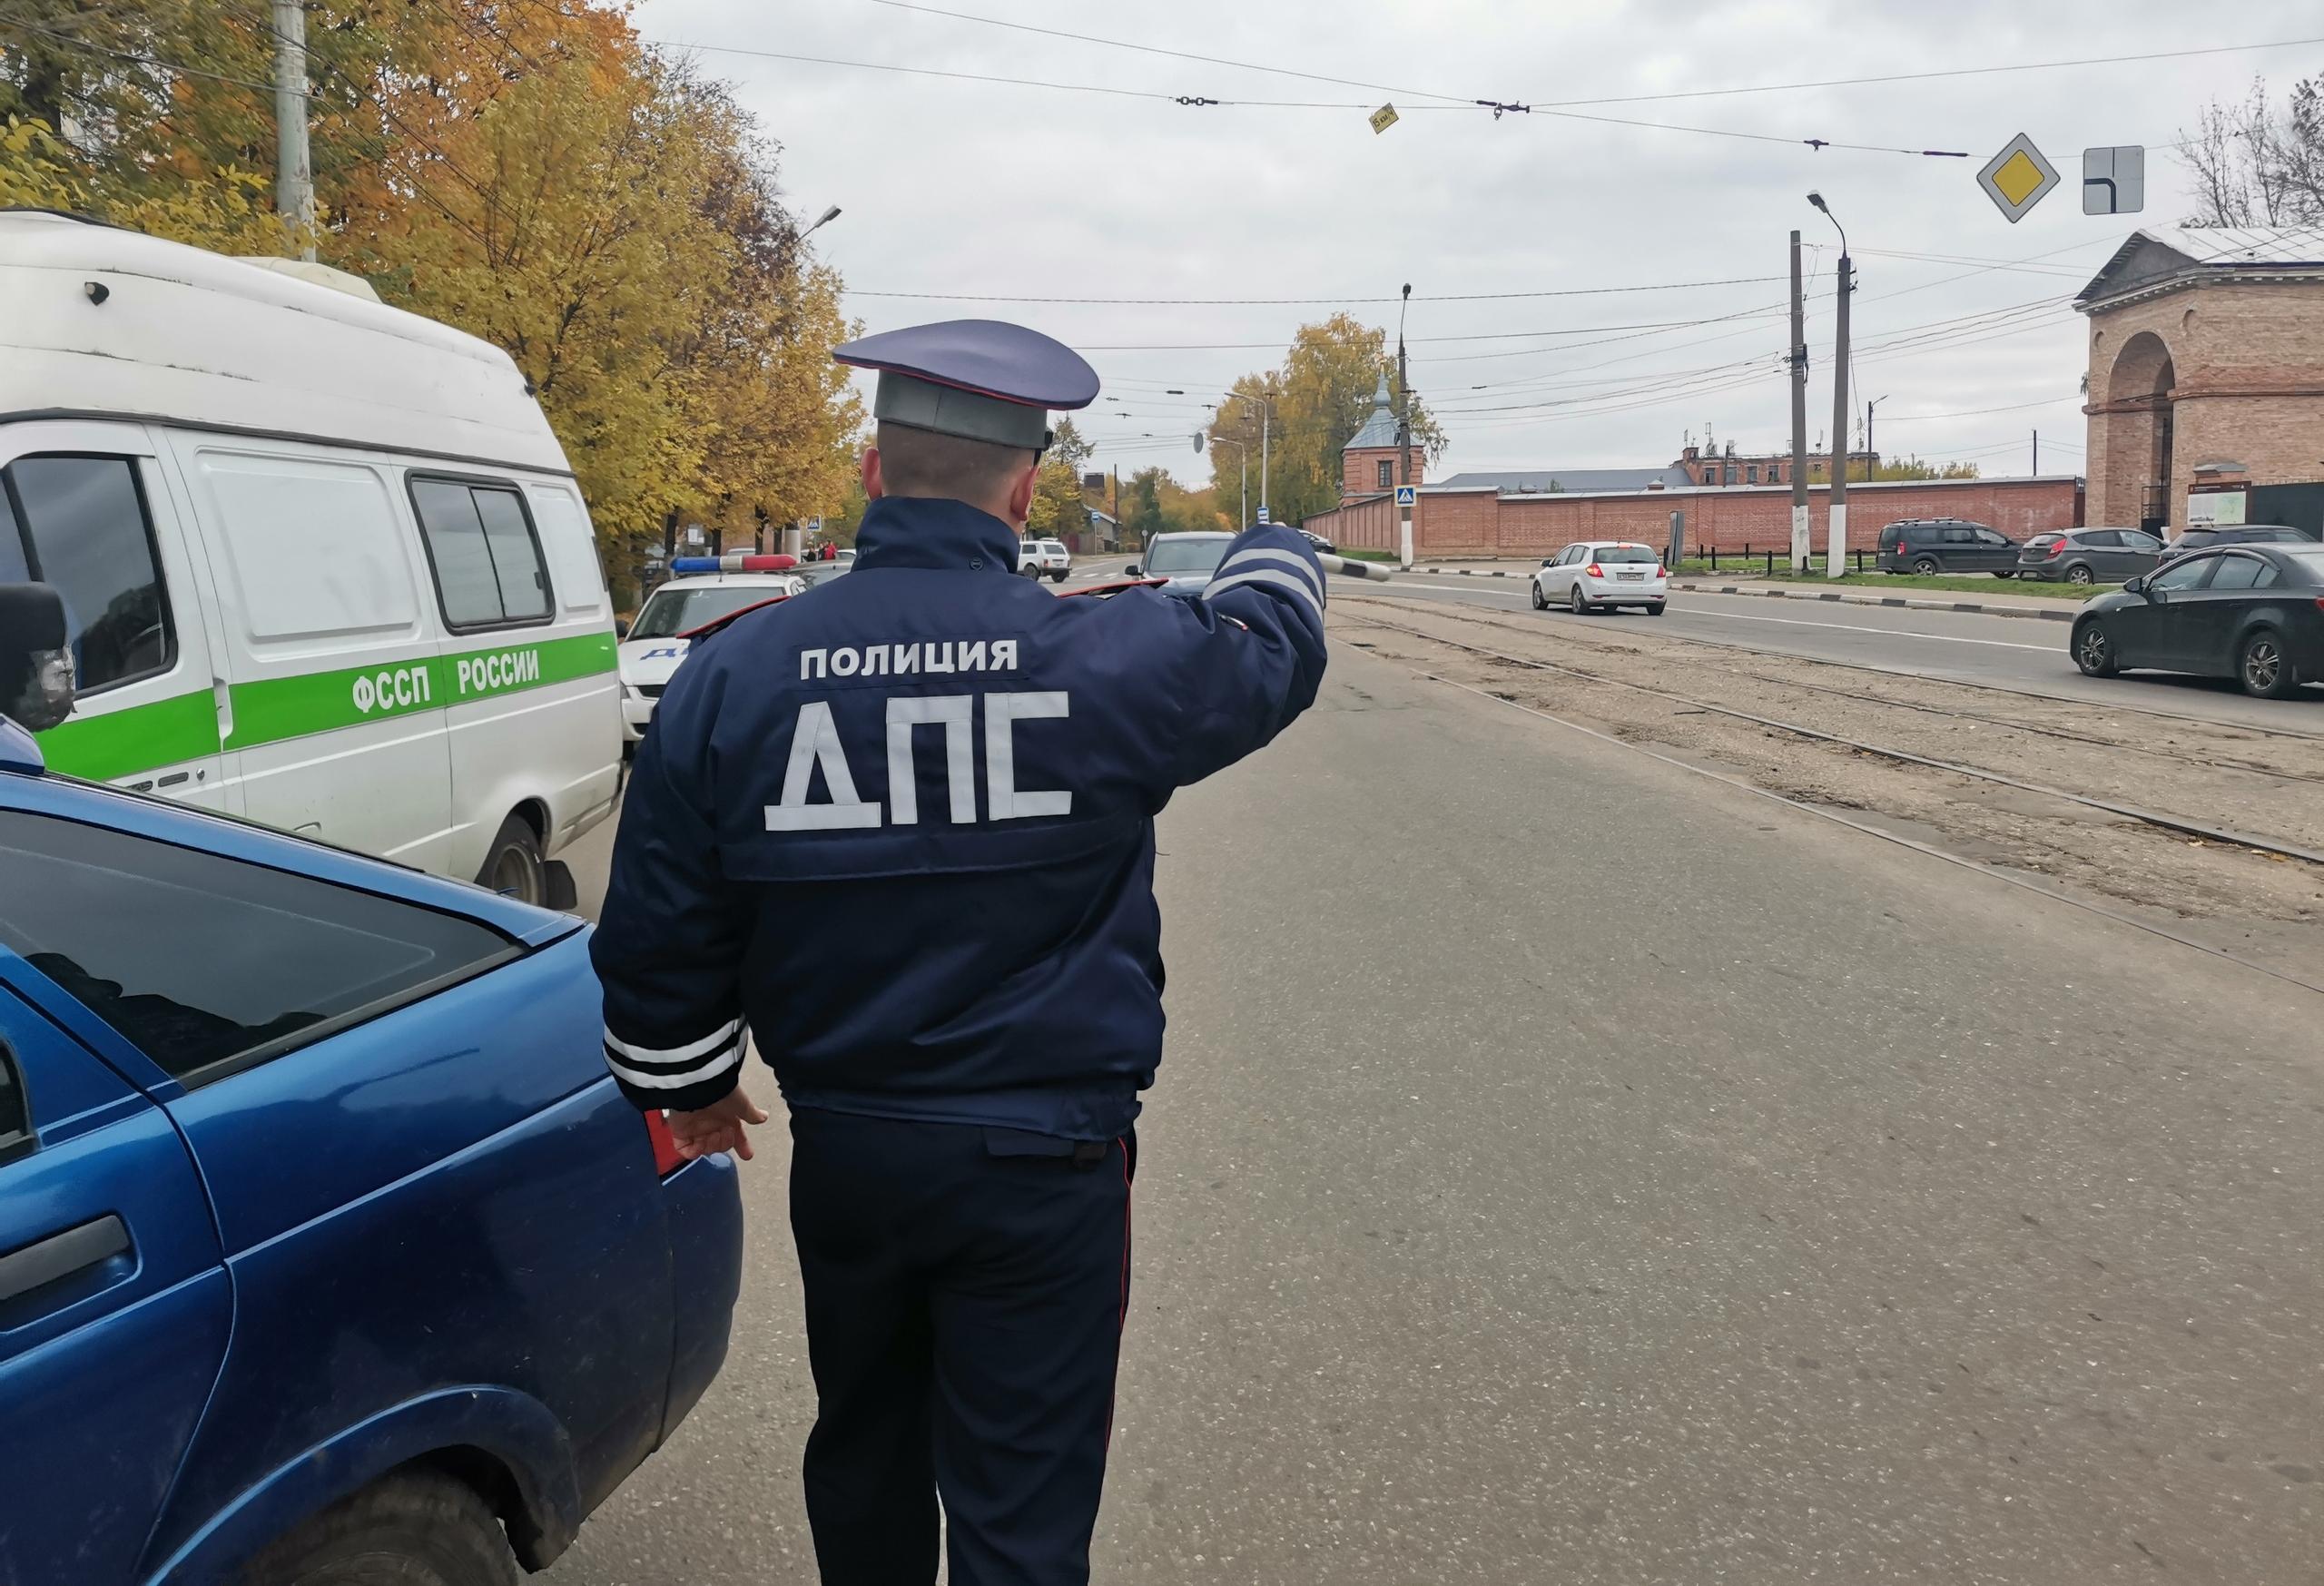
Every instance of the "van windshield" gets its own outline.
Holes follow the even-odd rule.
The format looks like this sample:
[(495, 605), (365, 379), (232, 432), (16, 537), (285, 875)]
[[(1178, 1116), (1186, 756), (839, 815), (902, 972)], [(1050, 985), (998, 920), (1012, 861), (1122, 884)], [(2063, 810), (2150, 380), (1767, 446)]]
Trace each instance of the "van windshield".
[(630, 639), (664, 638), (684, 633), (757, 604), (785, 595), (782, 586), (720, 585), (687, 588), (664, 587), (648, 599), (629, 633)]

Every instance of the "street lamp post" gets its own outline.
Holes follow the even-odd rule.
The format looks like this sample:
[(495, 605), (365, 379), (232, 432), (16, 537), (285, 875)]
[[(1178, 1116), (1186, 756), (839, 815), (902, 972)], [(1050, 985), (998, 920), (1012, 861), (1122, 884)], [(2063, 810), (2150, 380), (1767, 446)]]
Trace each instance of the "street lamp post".
[[(795, 557), (803, 556), (804, 527), (798, 519), (794, 518), (784, 527), (782, 535), (782, 551)], [(842, 207), (835, 204), (830, 206), (812, 223), (800, 231), (799, 239), (803, 245), (806, 238), (842, 214)]]
[[(1262, 416), (1262, 512), (1269, 512), (1271, 506), (1269, 492), (1269, 455), (1272, 400), (1274, 393), (1270, 389), (1262, 398), (1237, 392), (1228, 393), (1228, 400), (1256, 402), (1260, 406)], [(1241, 527), (1249, 527), (1246, 497), (1245, 503), (1246, 513)], [(1216, 413), (1221, 405), (1206, 404)]]
[(1807, 196), (1810, 203), (1831, 221), (1839, 233), (1842, 251), (1838, 261), (1836, 337), (1834, 355), (1834, 419), (1830, 458), (1827, 466), (1828, 487), (1827, 577), (1837, 579), (1845, 575), (1846, 546), (1846, 456), (1849, 428), (1848, 376), (1850, 299), (1853, 291), (1852, 267), (1845, 231), (1819, 192), (1811, 191)]
[[(1402, 286), (1399, 318), (1397, 363), (1397, 444), (1400, 454), (1399, 487), (1411, 486), (1411, 442), (1409, 380), (1404, 336), (1404, 320), (1412, 289), (1410, 282)], [(1408, 572), (1413, 564), (1413, 507), (1400, 503), (1397, 508), (1399, 520), (1399, 566)]]
[[(1238, 520), (1239, 527), (1249, 527), (1247, 489), (1247, 443), (1222, 436), (1209, 438), (1217, 444), (1226, 444), (1236, 447), (1241, 455), (1241, 516)], [(1196, 450), (1200, 451), (1205, 438), (1203, 432), (1197, 431), (1195, 437)], [(1263, 502), (1264, 498), (1264, 474), (1263, 470)]]

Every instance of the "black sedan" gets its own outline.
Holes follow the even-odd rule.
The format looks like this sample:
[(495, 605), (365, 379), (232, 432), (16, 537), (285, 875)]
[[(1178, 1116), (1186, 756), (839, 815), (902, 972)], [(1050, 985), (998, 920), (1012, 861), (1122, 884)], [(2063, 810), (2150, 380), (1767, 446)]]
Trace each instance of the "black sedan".
[(2324, 545), (2302, 544), (2233, 546), (2188, 554), (2087, 603), (2076, 616), (2071, 637), (2072, 655), (2083, 674), (2102, 677), (2136, 667), (2236, 678), (2250, 694), (2284, 698), (2308, 681), (2324, 681)]
[(1303, 527), (1297, 530), (1309, 543), (1312, 548), (1320, 554), (1335, 554), (1335, 547), (1328, 538), (1320, 534)]

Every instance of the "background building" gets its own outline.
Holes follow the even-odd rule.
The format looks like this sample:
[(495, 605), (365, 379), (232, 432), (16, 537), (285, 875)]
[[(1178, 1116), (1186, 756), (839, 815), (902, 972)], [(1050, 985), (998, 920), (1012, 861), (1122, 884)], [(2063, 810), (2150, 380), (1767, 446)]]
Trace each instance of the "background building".
[(2142, 229), (2130, 238), (2076, 298), (2089, 322), (2088, 456), (2090, 522), (2185, 530), (2199, 468), (2214, 464), (2203, 495), (2242, 493), (2232, 502), (2205, 501), (2207, 518), (2235, 511), (2244, 522), (2288, 522), (2313, 533), (2324, 532), (2324, 234), (2314, 229), (2181, 228)]
[[(1341, 498), (1345, 501), (1376, 494), (1392, 493), (1399, 479), (1399, 466), (1403, 452), (1397, 444), (1397, 422), (1385, 371), (1382, 372), (1377, 388), (1373, 410), (1344, 447)], [(1410, 483), (1421, 485), (1424, 469), (1422, 450), (1416, 444), (1412, 450)]]

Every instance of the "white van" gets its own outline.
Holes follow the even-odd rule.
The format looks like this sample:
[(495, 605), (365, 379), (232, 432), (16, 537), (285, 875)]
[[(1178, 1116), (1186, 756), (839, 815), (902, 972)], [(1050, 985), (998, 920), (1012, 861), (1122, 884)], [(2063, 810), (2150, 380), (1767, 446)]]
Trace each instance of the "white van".
[(69, 609), (79, 694), (72, 718), (41, 735), (52, 768), (186, 801), (542, 901), (550, 882), (543, 861), (611, 813), (619, 783), (621, 729), (613, 624), (585, 506), (561, 449), (512, 360), (486, 341), (380, 303), (359, 279), (287, 261), (244, 261), (63, 216), (0, 212), (0, 583), (38, 579), (59, 589)]

